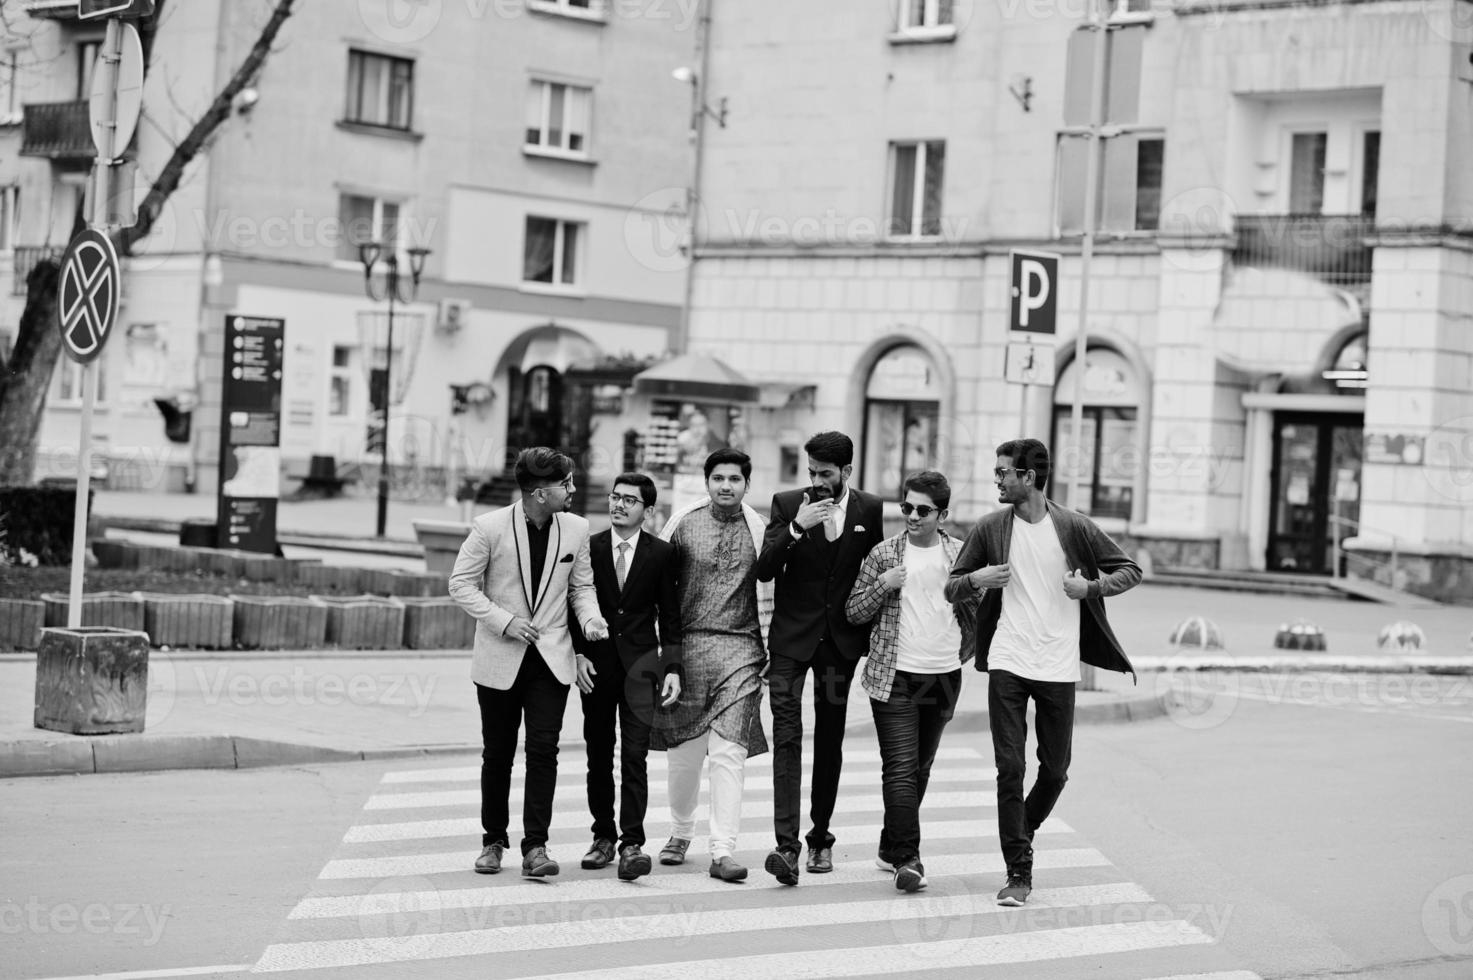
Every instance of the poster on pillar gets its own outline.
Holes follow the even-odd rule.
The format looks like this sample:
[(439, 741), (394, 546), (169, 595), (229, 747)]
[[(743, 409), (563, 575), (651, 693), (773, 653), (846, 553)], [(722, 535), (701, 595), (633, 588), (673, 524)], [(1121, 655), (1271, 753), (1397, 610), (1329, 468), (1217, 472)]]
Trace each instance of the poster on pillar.
[(281, 389), (284, 342), (284, 319), (230, 314), (225, 320), (220, 437), (220, 477), (217, 498), (217, 547), (274, 554), (277, 550), (276, 517), (280, 488)]

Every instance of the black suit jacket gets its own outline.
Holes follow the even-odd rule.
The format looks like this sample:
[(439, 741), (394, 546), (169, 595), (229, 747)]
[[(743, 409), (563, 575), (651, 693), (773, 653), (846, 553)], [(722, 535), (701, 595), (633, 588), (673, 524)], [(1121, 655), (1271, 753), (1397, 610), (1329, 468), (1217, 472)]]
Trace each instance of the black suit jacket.
[(770, 520), (756, 568), (759, 581), (775, 581), (774, 608), (769, 635), (769, 646), (774, 653), (802, 661), (810, 660), (826, 632), (843, 656), (854, 661), (867, 652), (871, 624), (849, 624), (844, 609), (865, 557), (883, 538), (881, 498), (850, 487), (845, 530), (837, 542), (824, 541), (821, 528), (812, 529), (796, 541), (789, 529), (809, 489), (797, 489), (773, 495)]
[(600, 612), (609, 626), (609, 640), (588, 641), (577, 628), (573, 632), (575, 650), (595, 661), (595, 668), (617, 657), (627, 673), (639, 662), (657, 652), (661, 673), (683, 672), (681, 631), (677, 588), (678, 564), (674, 545), (642, 530), (621, 592), (614, 569), (613, 530), (605, 530), (589, 538), (590, 557)]

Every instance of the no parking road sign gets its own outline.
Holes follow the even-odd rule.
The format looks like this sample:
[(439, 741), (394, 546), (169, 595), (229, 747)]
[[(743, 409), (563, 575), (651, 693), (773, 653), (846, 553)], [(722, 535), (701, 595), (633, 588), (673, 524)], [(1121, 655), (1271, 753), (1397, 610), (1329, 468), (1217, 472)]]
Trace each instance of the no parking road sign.
[(117, 256), (111, 241), (105, 234), (89, 229), (78, 234), (71, 242), (63, 258), (57, 300), (58, 321), (66, 353), (77, 363), (89, 363), (100, 353), (116, 320), (120, 294), (120, 271)]

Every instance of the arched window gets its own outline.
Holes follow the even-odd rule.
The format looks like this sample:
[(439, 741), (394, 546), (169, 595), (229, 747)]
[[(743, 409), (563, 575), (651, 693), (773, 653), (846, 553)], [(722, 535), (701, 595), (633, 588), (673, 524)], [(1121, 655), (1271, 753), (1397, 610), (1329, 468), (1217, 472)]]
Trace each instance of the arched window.
[(1368, 332), (1359, 332), (1348, 338), (1337, 353), (1330, 368), (1321, 373), (1324, 380), (1333, 383), (1335, 393), (1357, 395), (1363, 393), (1367, 386), (1368, 368)]
[(938, 435), (941, 394), (938, 372), (929, 355), (919, 347), (903, 344), (887, 352), (874, 365), (866, 387), (865, 418), (860, 486), (881, 496), (898, 495), (903, 480), (910, 473), (938, 466)]
[[(1054, 392), (1054, 432), (1051, 444), (1053, 466), (1048, 496), (1056, 502), (1095, 517), (1130, 519), (1142, 446), (1138, 418), (1142, 395), (1138, 378), (1127, 360), (1112, 348), (1099, 347), (1088, 350), (1082, 373), (1077, 360), (1070, 363), (1057, 380)], [(1072, 432), (1072, 408), (1081, 373), (1083, 378), (1082, 440), (1075, 441)], [(1080, 475), (1081, 491), (1078, 505), (1068, 497), (1076, 469)]]

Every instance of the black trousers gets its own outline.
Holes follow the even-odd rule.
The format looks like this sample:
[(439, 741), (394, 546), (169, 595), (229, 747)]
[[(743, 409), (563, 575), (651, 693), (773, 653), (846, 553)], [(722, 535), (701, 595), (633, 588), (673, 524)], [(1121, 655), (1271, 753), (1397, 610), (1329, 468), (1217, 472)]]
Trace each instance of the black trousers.
[(508, 827), (511, 772), (522, 718), (526, 720), (522, 854), (547, 843), (556, 786), (558, 743), (569, 688), (554, 677), (535, 645), (526, 650), (517, 676), (510, 689), (504, 691), (476, 685), (484, 746), (481, 779), (483, 846), (498, 842), (509, 848)]
[[(583, 713), (583, 733), (587, 757), (587, 793), (593, 837), (618, 841), (619, 846), (646, 844), (644, 823), (648, 802), (647, 761), (660, 681), (657, 649), (639, 660), (627, 671), (619, 656), (596, 658), (593, 692), (580, 693)], [(620, 755), (620, 797), (618, 826), (614, 818), (615, 792), (613, 762), (617, 726)]]
[[(1001, 848), (1009, 873), (1031, 874), (1033, 858), (1032, 840), (1037, 828), (1048, 818), (1064, 787), (1071, 758), (1076, 688), (1075, 682), (1042, 682), (1023, 678), (1004, 670), (989, 671), (989, 719), (997, 772), (998, 825)], [(1026, 709), (1030, 696), (1034, 701), (1039, 769), (1034, 787), (1024, 796), (1027, 732)]]
[(774, 824), (777, 847), (791, 851), (798, 851), (802, 797), (802, 751), (803, 729), (801, 706), (804, 686), (810, 669), (814, 676), (813, 700), (815, 711), (814, 751), (811, 785), (811, 829), (805, 839), (810, 850), (833, 846), (836, 838), (829, 832), (842, 766), (842, 747), (847, 710), (847, 694), (858, 662), (844, 658), (831, 640), (823, 639), (809, 662), (795, 660), (774, 651), (768, 675), (770, 705), (773, 717)]
[(961, 686), (961, 668), (944, 674), (922, 674), (896, 670), (888, 701), (870, 700), (881, 754), (884, 819), (879, 852), (884, 859), (896, 865), (920, 857), (920, 834), (919, 809), (927, 788), (929, 775), (944, 729), (953, 716)]

